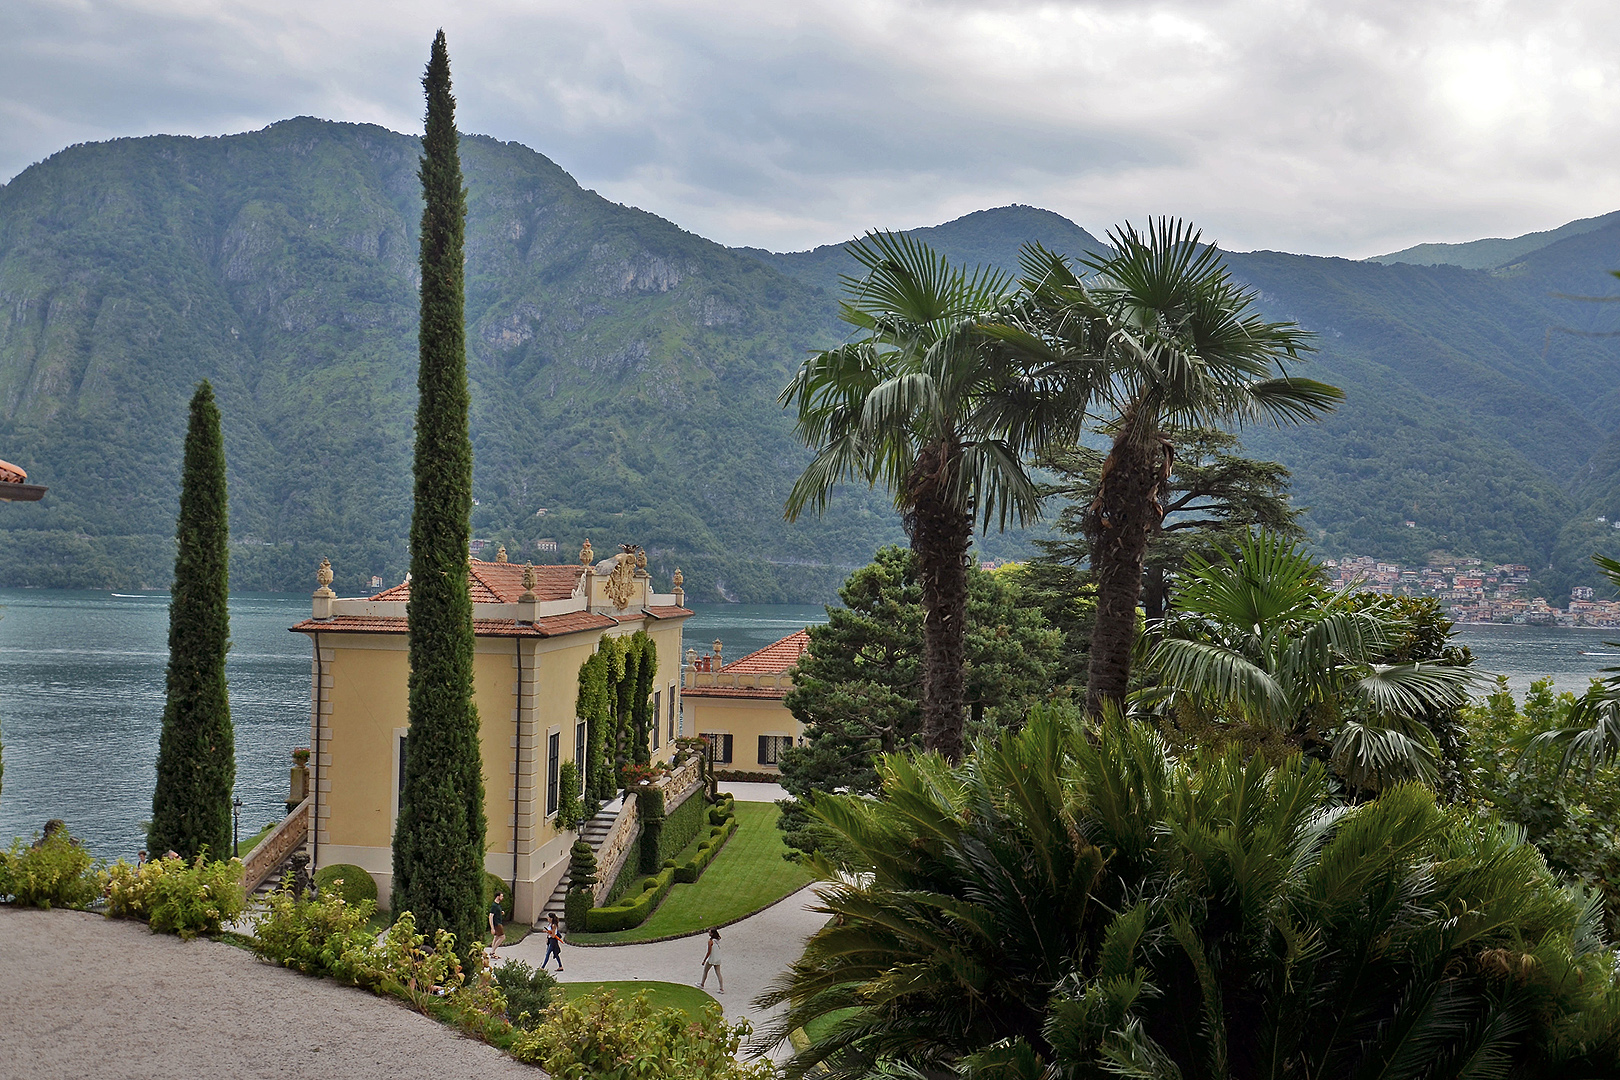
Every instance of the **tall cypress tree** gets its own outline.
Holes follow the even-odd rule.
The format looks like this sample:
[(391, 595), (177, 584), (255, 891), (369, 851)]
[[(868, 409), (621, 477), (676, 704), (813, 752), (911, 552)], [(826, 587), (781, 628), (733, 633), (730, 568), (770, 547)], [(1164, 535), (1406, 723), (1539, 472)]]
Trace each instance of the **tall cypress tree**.
[(481, 941), (486, 826), (478, 718), (473, 701), (474, 632), (468, 583), (472, 466), (465, 353), (463, 244), (466, 203), (460, 168), (446, 41), (442, 29), (435, 38), (423, 83), (427, 101), (426, 128), (419, 173), (425, 199), (420, 246), (419, 402), (416, 423), (410, 593), (408, 612), (410, 666), (405, 778), (393, 847), (392, 909), (413, 911), (419, 928), (430, 937), (441, 928), (456, 934), (458, 952), (469, 957)]
[(202, 853), (228, 858), (231, 848), (231, 801), (235, 775), (234, 740), (226, 683), (226, 655), (229, 644), (228, 603), (228, 520), (226, 468), (219, 413), (210, 383), (204, 380), (192, 398), (185, 447), (177, 529), (177, 551), (170, 609), (169, 659), (149, 848), (157, 853), (173, 850), (189, 860)]

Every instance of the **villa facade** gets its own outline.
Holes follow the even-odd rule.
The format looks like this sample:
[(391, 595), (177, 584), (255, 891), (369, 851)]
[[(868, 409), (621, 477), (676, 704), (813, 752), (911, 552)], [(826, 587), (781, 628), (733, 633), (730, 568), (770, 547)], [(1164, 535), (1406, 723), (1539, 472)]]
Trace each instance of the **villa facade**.
[(808, 632), (803, 630), (730, 663), (723, 663), (723, 642), (715, 641), (713, 654), (699, 656), (695, 650), (688, 650), (682, 674), (686, 732), (708, 739), (710, 757), (718, 769), (745, 772), (778, 773), (780, 751), (799, 743), (803, 728), (783, 702), (793, 684), (792, 673), (809, 644)]
[[(627, 636), (643, 629), (656, 643), (658, 662), (652, 690), (656, 721), (650, 740), (653, 761), (669, 759), (680, 716), (681, 627), (689, 616), (677, 571), (672, 593), (655, 593), (642, 553), (632, 548), (594, 564), (588, 540), (579, 565), (526, 567), (506, 562), (504, 549), (494, 562), (468, 560), (475, 635), (474, 693), (480, 724), (488, 831), (486, 869), (512, 886), (515, 918), (533, 923), (567, 867), (574, 833), (556, 827), (559, 767), (566, 760), (583, 765), (587, 731), (576, 709), (579, 669), (605, 636)], [(311, 740), (312, 770), (310, 865), (357, 864), (375, 878), (381, 903), (387, 905), (392, 875), (392, 842), (408, 741), (408, 581), (367, 598), (339, 599), (330, 591), (331, 570), (324, 563), (310, 618), (291, 628), (312, 642)]]

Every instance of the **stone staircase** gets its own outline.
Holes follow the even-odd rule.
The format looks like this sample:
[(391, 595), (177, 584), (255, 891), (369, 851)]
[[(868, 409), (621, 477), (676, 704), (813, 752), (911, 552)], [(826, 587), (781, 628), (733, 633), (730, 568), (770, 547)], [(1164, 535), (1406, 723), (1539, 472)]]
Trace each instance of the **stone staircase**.
[[(622, 796), (600, 808), (596, 815), (585, 824), (579, 837), (589, 843), (593, 851), (600, 852), (602, 843), (610, 833), (623, 807)], [(565, 920), (565, 904), (568, 887), (568, 875), (566, 871), (545, 906), (536, 925), (543, 923), (550, 914), (556, 914), (560, 920)]]

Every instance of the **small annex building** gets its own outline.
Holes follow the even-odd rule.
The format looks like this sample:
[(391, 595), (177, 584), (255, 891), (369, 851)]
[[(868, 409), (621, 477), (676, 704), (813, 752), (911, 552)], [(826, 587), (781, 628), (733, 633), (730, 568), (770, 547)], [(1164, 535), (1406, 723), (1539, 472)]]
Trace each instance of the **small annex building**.
[[(680, 634), (688, 616), (678, 569), (671, 593), (655, 593), (643, 553), (633, 547), (594, 564), (587, 540), (578, 565), (524, 566), (506, 562), (504, 548), (493, 562), (468, 560), (475, 636), (474, 695), (480, 721), (488, 835), (485, 868), (512, 887), (513, 918), (534, 923), (567, 868), (575, 833), (557, 828), (559, 767), (564, 760), (583, 765), (588, 728), (577, 712), (579, 669), (605, 636), (627, 636), (644, 629), (657, 646), (650, 748), (653, 761), (669, 759), (680, 720)], [(337, 598), (330, 588), (333, 572), (323, 559), (311, 618), (290, 628), (312, 642), (310, 867), (357, 864), (376, 880), (380, 903), (386, 906), (391, 889), (392, 841), (408, 744), (408, 580), (368, 598)]]
[(800, 741), (803, 728), (784, 704), (796, 665), (809, 646), (809, 632), (803, 630), (729, 663), (723, 663), (723, 642), (716, 640), (712, 654), (700, 656), (694, 648), (687, 651), (682, 677), (682, 696), (686, 730), (708, 740), (710, 757), (718, 768), (742, 772), (777, 773), (781, 751)]

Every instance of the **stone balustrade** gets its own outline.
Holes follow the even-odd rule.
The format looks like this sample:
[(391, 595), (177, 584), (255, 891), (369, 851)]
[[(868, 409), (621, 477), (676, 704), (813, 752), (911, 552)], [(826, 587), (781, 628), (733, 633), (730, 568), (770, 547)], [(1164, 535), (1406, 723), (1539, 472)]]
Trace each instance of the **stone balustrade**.
[(243, 887), (250, 894), (294, 852), (304, 846), (308, 839), (311, 804), (310, 799), (306, 798), (243, 859)]

